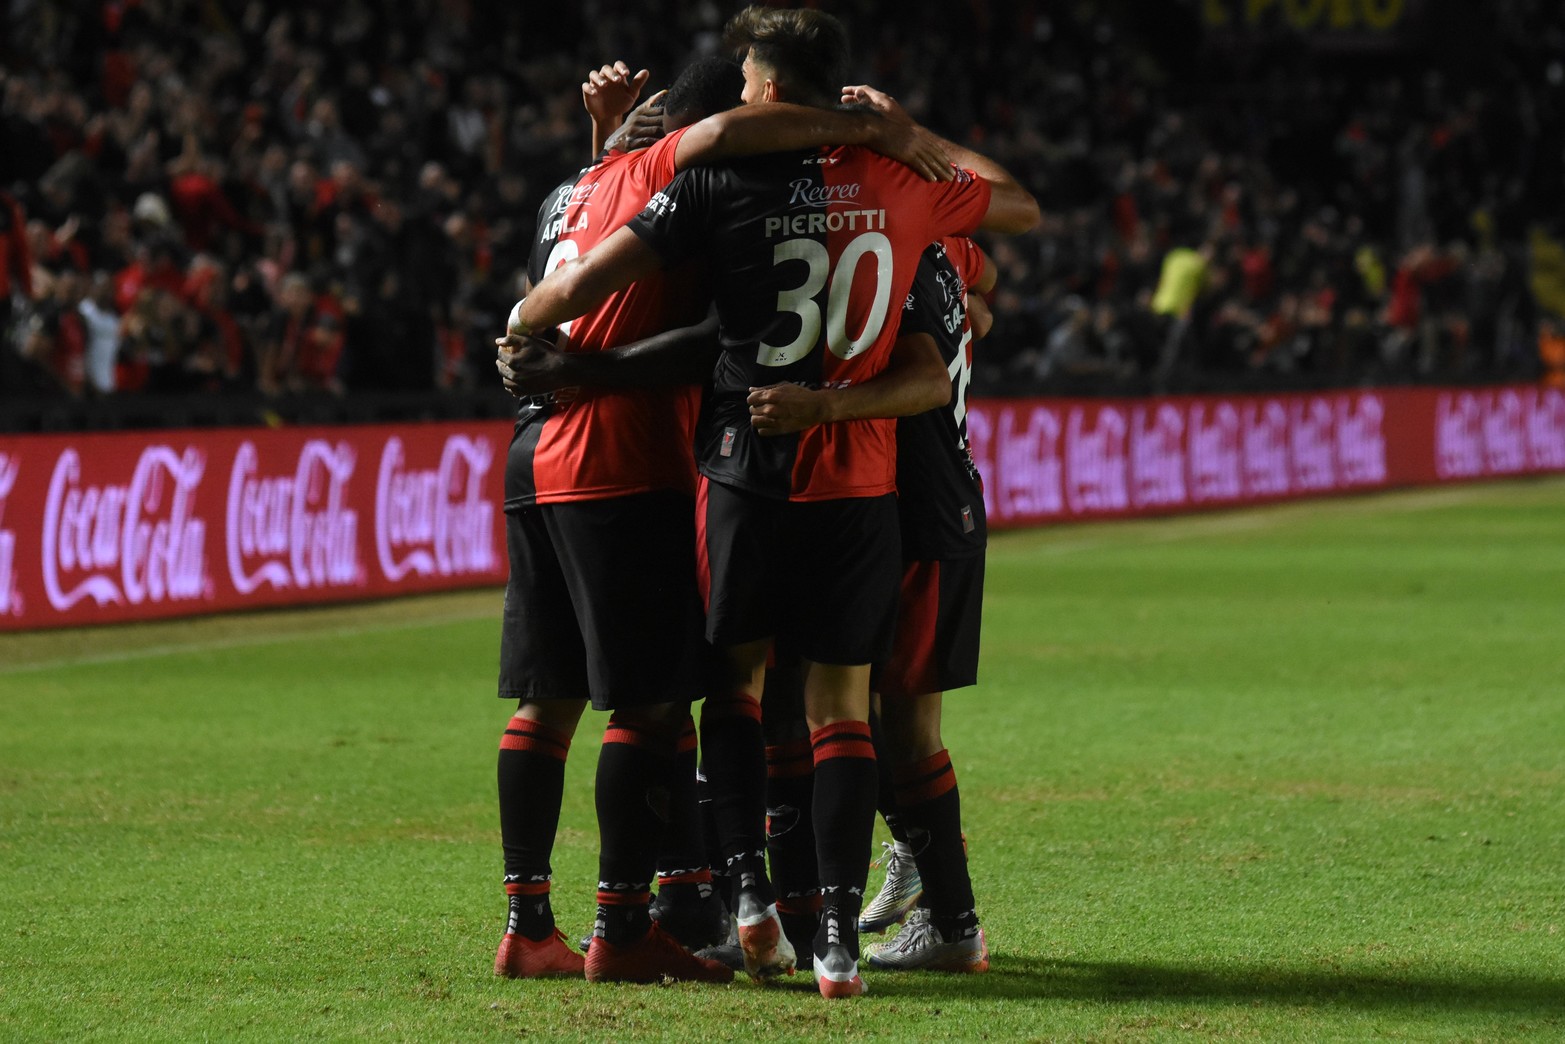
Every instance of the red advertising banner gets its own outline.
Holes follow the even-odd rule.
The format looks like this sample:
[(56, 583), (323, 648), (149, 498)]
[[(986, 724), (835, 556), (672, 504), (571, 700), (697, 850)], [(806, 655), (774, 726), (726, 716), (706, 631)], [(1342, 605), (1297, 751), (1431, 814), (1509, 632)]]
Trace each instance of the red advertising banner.
[(1083, 519), (1181, 512), (1410, 485), (1565, 471), (1565, 391), (1526, 385), (1475, 389), (1408, 388), (1262, 396), (1184, 396), (1152, 399), (1002, 400), (975, 402), (967, 415), (974, 456), (985, 479), (985, 502), (991, 526), (1001, 527)]
[[(350, 600), (503, 583), (507, 574), (502, 507), (509, 422), (486, 422), (285, 429), (239, 429), (0, 437), (0, 631), (180, 616), (244, 608)], [(974, 453), (984, 477), (989, 520), (997, 528), (1082, 519), (1173, 513), (1385, 488), (1565, 471), (1565, 391), (1529, 386), (1489, 388), (1393, 389), (1259, 396), (1195, 396), (1146, 399), (1047, 399), (975, 401), (967, 412)]]
[(509, 424), (476, 423), (252, 430), (242, 429), (0, 437), (0, 631), (188, 615), (243, 608), (337, 601), (505, 582), (502, 484)]

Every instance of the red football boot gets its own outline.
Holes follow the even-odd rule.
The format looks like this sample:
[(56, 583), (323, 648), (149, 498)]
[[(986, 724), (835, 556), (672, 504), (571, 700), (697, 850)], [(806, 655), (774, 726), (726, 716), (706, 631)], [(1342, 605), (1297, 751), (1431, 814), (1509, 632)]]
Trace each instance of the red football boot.
[(653, 922), (647, 935), (637, 942), (618, 945), (608, 943), (601, 937), (593, 937), (585, 962), (585, 976), (589, 982), (612, 982), (654, 983), (665, 980), (727, 983), (733, 981), (733, 971), (719, 962), (697, 957), (688, 952), (657, 923)]
[(495, 975), (510, 978), (581, 977), (584, 973), (585, 959), (571, 949), (563, 933), (557, 929), (553, 934), (538, 942), (516, 933), (506, 933), (498, 949), (495, 961)]

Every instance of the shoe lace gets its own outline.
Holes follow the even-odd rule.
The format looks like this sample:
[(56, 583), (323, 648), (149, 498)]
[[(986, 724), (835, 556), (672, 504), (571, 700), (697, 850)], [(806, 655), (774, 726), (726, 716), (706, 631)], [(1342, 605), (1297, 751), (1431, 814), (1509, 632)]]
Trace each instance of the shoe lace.
[(920, 909), (914, 911), (892, 942), (892, 947), (899, 953), (910, 954), (942, 942), (938, 932), (930, 919), (927, 911)]
[(885, 865), (888, 875), (896, 873), (902, 860), (901, 854), (893, 842), (880, 842), (884, 853), (870, 864), (873, 868)]

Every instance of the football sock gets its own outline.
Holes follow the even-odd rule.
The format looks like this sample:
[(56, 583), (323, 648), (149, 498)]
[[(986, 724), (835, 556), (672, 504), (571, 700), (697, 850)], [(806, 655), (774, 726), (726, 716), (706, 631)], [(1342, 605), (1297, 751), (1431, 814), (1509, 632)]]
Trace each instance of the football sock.
[(658, 858), (658, 891), (668, 902), (703, 898), (711, 893), (712, 883), (697, 789), (698, 742), (694, 722), (686, 715), (676, 745), (667, 787), (669, 794), (669, 819), (660, 844)]
[(879, 713), (872, 710), (870, 716), (872, 736), (877, 755), (877, 809), (885, 822), (894, 841), (906, 844), (908, 840), (900, 817), (896, 799), (891, 759), (887, 755), (887, 750), (882, 719)]
[(726, 696), (708, 698), (702, 709), (701, 735), (705, 770), (725, 873), (729, 876), (734, 896), (749, 889), (763, 906), (777, 901), (766, 872), (765, 855), (766, 772), (760, 704), (745, 692), (736, 692)]
[(961, 829), (959, 793), (956, 776), (947, 751), (943, 749), (932, 756), (897, 770), (897, 798), (925, 891), (921, 904), (929, 907), (931, 920), (948, 942), (976, 932), (978, 922)]
[(610, 719), (599, 755), (595, 792), (600, 838), (598, 909), (593, 934), (617, 945), (637, 942), (650, 930), (648, 906), (658, 844), (668, 817), (668, 789), (675, 738), (663, 724), (616, 712)]
[(848, 947), (855, 961), (858, 957), (857, 919), (862, 905), (875, 812), (876, 761), (869, 725), (861, 721), (840, 721), (812, 731), (811, 738), (815, 773), (813, 807), (822, 906), (820, 927), (816, 937), (816, 954), (823, 952), (825, 946), (836, 942)]
[(709, 868), (714, 890), (726, 908), (731, 907), (732, 893), (724, 859), (717, 841), (717, 832), (710, 790), (703, 766), (698, 763), (696, 787), (701, 826), (703, 831), (706, 855), (706, 864)]
[(565, 764), (572, 738), (569, 734), (518, 715), (511, 718), (500, 741), (497, 774), (506, 891), (509, 897), (508, 931), (537, 941), (548, 937), (556, 929), (549, 900), (551, 873), (550, 859), (557, 829), (564, 783)]
[(768, 787), (767, 808), (767, 850), (781, 921), (796, 949), (809, 946), (814, 936), (820, 901), (812, 806), (814, 777), (811, 745), (806, 737), (799, 738), (766, 747)]

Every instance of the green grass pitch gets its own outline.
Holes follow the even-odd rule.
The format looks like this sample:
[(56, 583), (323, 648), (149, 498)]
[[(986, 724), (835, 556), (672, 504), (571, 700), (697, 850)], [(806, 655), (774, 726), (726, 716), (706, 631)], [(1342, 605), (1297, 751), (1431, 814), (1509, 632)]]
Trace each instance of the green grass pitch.
[[(486, 591), (374, 605), (0, 638), (0, 1040), (822, 1040), (1565, 1040), (1565, 479), (1393, 493), (1180, 519), (1057, 528), (997, 536), (990, 551), (983, 684), (948, 698), (946, 738), (959, 772), (975, 882), (995, 961), (984, 977), (868, 974), (868, 998), (828, 1005), (801, 976), (777, 986), (626, 986), (498, 981), (489, 973), (502, 919), (493, 753), (510, 706), (493, 698), (499, 593)], [(590, 787), (600, 717), (588, 717), (576, 742), (555, 866), (557, 916), (572, 936), (589, 928), (596, 853)]]

